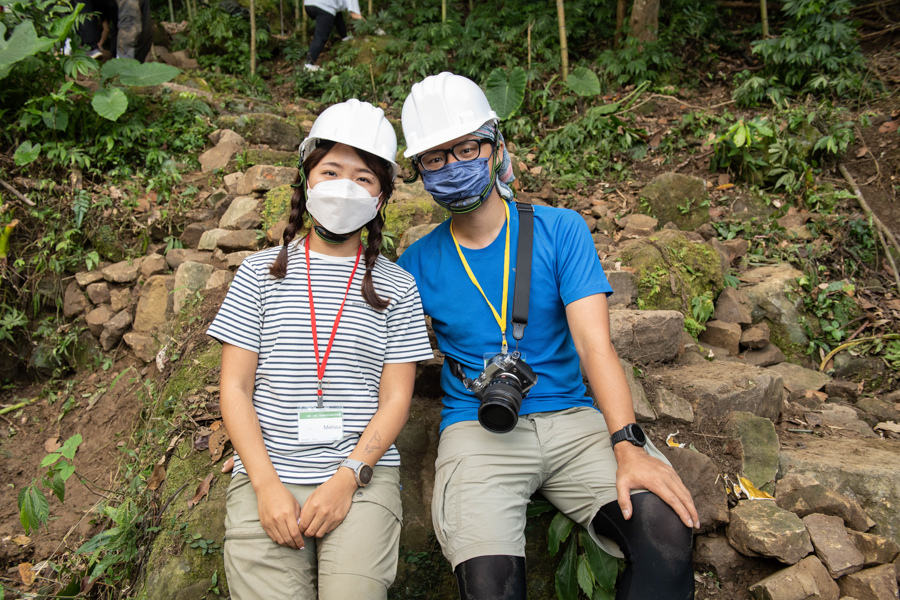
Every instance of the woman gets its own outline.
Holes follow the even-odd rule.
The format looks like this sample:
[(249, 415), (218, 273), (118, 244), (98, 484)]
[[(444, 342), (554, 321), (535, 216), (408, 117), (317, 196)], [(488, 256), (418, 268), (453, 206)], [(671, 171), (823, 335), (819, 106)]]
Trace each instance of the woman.
[(315, 29), (313, 39), (308, 50), (307, 61), (304, 67), (309, 71), (317, 71), (322, 68), (315, 64), (331, 34), (332, 29), (336, 28), (339, 36), (345, 41), (351, 38), (347, 30), (342, 11), (346, 10), (353, 20), (364, 20), (360, 10), (358, 0), (303, 0), (306, 13), (315, 23)]
[[(322, 112), (299, 149), (301, 164), (282, 247), (261, 251), (244, 260), (208, 333), (223, 344), (220, 394), (223, 418), (236, 452), (233, 480), (227, 493), (225, 561), (231, 597), (242, 600), (250, 598), (385, 598), (396, 573), (401, 513), (398, 453), (393, 443), (407, 419), (417, 361), (432, 357), (417, 289), (411, 276), (379, 254), (384, 206), (392, 193), (395, 174), (396, 135), (380, 108), (352, 99)], [(309, 212), (311, 231), (295, 242)], [(368, 230), (368, 248), (362, 249), (361, 228)]]

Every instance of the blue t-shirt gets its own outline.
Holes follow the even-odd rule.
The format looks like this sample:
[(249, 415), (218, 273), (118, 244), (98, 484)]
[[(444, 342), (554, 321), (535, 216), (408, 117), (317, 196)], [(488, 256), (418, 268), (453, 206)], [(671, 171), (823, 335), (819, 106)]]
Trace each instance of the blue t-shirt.
[[(532, 275), (528, 324), (518, 348), (538, 376), (538, 381), (523, 400), (520, 415), (594, 405), (583, 384), (579, 361), (569, 329), (565, 311), (566, 304), (591, 295), (612, 292), (599, 261), (590, 232), (583, 218), (572, 210), (535, 206)], [(430, 316), (440, 352), (459, 361), (469, 378), (476, 378), (483, 371), (485, 354), (492, 356), (501, 351), (500, 328), (485, 300), (467, 275), (455, 247), (447, 220), (403, 253), (397, 263), (415, 277), (425, 313)], [(497, 311), (501, 311), (505, 234), (505, 226), (489, 246), (480, 250), (462, 249), (467, 261), (483, 290)], [(456, 422), (476, 420), (480, 402), (444, 364), (440, 383), (445, 394), (441, 430)], [(519, 221), (516, 207), (510, 203), (510, 267), (507, 330), (510, 352), (516, 348), (511, 322)]]

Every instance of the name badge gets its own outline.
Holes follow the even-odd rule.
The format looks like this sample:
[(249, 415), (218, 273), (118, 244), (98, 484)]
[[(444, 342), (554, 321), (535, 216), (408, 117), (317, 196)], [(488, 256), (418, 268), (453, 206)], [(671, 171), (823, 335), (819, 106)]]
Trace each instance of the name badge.
[(298, 444), (331, 443), (343, 439), (343, 411), (338, 408), (319, 408), (302, 409), (298, 411)]

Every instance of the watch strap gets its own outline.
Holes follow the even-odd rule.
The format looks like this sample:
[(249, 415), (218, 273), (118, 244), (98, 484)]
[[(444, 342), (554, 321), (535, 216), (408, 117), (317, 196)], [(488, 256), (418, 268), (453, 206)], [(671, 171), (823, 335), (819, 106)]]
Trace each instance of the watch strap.
[(348, 458), (342, 461), (339, 468), (344, 467), (348, 468), (352, 470), (358, 486), (363, 487), (368, 483), (363, 483), (360, 478), (360, 472), (362, 468), (367, 465), (362, 461), (360, 461)]

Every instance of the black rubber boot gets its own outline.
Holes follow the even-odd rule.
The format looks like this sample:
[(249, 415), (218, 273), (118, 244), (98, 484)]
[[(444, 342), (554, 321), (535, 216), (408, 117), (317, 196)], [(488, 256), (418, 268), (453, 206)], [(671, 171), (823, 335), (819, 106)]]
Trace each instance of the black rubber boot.
[(456, 576), (461, 600), (526, 600), (525, 557), (502, 555), (491, 555), (474, 558), (459, 564), (454, 571)]

